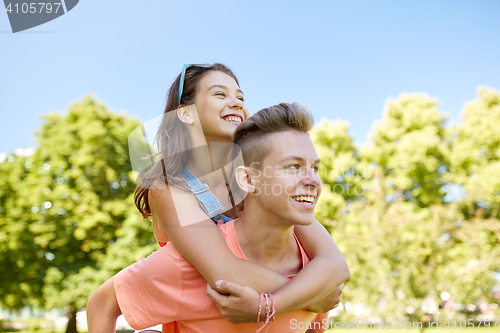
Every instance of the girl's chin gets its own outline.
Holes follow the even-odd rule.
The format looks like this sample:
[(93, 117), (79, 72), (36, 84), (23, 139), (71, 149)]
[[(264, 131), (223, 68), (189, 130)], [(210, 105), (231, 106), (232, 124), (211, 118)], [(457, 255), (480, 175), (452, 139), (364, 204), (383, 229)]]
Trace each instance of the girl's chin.
[(237, 127), (232, 124), (227, 124), (224, 128), (223, 132), (224, 134), (226, 133), (230, 133), (230, 136), (232, 140), (232, 137)]

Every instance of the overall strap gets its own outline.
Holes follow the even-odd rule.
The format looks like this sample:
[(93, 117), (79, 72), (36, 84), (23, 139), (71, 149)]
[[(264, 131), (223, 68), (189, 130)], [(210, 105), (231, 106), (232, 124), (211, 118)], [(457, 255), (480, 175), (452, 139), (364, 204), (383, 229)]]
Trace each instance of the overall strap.
[(200, 205), (208, 216), (211, 218), (221, 213), (224, 209), (217, 198), (211, 193), (208, 184), (202, 183), (187, 167), (177, 175), (187, 182), (187, 184)]

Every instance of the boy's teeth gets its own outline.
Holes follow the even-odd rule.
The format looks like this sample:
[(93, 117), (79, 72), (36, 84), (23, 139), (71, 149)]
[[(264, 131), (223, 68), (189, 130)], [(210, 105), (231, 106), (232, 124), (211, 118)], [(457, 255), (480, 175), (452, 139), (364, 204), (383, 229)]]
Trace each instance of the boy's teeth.
[(310, 204), (312, 204), (314, 202), (314, 198), (310, 196), (297, 196), (295, 197), (292, 198), (296, 201), (303, 202)]

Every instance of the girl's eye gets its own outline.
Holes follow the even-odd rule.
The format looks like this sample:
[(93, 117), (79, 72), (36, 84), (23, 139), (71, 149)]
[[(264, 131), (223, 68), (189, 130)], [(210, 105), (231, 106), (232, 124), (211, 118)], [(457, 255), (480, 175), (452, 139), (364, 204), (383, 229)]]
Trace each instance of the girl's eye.
[(243, 103), (245, 101), (244, 97), (241, 96), (236, 98), (240, 99)]
[(218, 92), (214, 95), (221, 96), (225, 97), (227, 95), (223, 92)]

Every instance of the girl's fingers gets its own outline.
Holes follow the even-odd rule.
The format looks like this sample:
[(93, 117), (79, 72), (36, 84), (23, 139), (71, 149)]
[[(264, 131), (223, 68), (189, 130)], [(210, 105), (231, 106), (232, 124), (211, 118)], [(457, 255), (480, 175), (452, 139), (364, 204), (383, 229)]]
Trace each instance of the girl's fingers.
[(215, 302), (217, 302), (217, 299), (221, 297), (225, 297), (225, 296), (220, 294), (217, 290), (213, 289), (208, 283), (207, 286), (206, 292), (207, 296)]
[(217, 287), (219, 292), (225, 294), (230, 294), (237, 297), (243, 293), (243, 287), (239, 285), (227, 281), (221, 280), (219, 280), (215, 282), (216, 287)]

